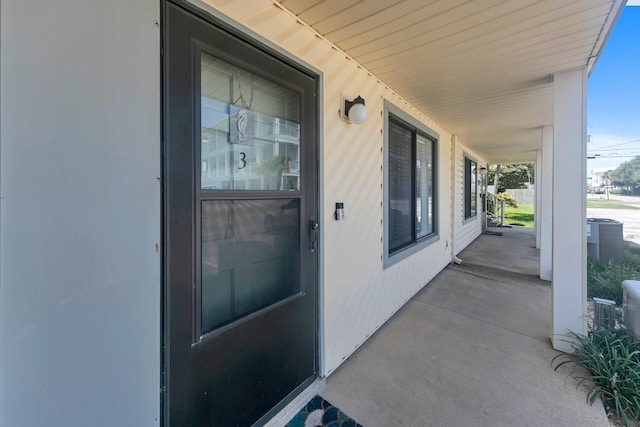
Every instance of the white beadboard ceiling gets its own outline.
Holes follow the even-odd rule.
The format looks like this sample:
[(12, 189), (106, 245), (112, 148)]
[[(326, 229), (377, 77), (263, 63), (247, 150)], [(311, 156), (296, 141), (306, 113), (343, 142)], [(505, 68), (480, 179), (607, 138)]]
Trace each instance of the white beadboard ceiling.
[(624, 6), (625, 0), (310, 0), (274, 0), (289, 10), (371, 72), (389, 87), (451, 132), (459, 135), (462, 142), (492, 163), (535, 160), (535, 151), (541, 147), (541, 127), (553, 123), (553, 73), (588, 66), (590, 72), (611, 30)]

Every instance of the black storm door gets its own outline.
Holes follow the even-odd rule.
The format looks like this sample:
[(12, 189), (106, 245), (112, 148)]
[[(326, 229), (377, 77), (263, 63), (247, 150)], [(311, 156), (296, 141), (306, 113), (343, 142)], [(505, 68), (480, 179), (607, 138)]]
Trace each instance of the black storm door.
[(221, 27), (167, 1), (164, 12), (164, 113), (164, 336), (164, 424), (174, 426), (244, 426), (259, 425), (315, 379), (317, 372), (317, 129), (316, 96), (317, 78)]

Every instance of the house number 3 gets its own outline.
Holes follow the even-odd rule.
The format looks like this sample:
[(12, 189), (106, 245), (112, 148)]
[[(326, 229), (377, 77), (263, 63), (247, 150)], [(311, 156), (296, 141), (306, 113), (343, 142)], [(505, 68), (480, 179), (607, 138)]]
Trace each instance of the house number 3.
[(240, 157), (239, 159), (240, 167), (239, 165), (238, 169), (243, 169), (245, 168), (247, 164), (246, 158), (246, 154), (245, 152), (241, 152), (239, 153)]

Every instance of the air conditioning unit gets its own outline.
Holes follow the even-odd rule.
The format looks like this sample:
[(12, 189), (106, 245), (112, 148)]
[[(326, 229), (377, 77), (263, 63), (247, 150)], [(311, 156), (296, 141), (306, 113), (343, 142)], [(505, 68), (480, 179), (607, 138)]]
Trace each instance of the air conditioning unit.
[(587, 255), (592, 258), (608, 261), (609, 260), (621, 261), (624, 257), (623, 234), (623, 223), (611, 219), (599, 218), (587, 218)]
[(626, 328), (633, 333), (636, 339), (640, 339), (640, 281), (626, 280), (622, 282), (623, 292), (623, 322)]

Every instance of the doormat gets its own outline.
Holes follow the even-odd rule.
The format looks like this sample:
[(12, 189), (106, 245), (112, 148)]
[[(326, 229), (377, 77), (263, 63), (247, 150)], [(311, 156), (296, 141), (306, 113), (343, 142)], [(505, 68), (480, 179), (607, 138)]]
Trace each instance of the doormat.
[(356, 422), (346, 414), (318, 395), (316, 395), (285, 427), (364, 427)]

